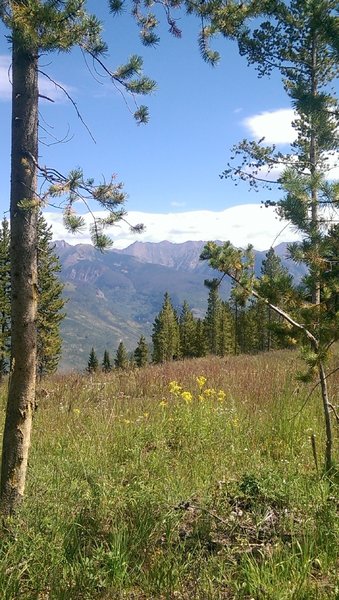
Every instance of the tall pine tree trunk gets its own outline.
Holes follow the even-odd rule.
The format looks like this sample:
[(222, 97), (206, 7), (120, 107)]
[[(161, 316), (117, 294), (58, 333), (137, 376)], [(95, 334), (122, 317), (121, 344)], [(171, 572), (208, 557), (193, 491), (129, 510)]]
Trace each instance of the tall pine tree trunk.
[[(11, 371), (3, 443), (1, 475), (0, 500), (3, 514), (12, 514), (24, 495), (35, 396), (36, 368), (36, 322), (37, 300), (37, 224), (38, 212), (35, 207), (38, 151), (38, 82), (37, 77), (38, 56), (35, 50), (22, 46), (14, 30), (13, 34), (12, 69), (12, 144), (11, 169), (11, 244), (10, 248), (11, 266), (11, 316), (12, 322), (11, 355)], [(23, 200), (26, 206), (19, 206)]]
[[(314, 115), (311, 115), (311, 122), (310, 141), (309, 156), (310, 172), (313, 179), (311, 193), (311, 237), (313, 237), (313, 245), (316, 255), (319, 255), (319, 239), (320, 235), (319, 218), (319, 210), (318, 183), (316, 179), (318, 156), (318, 143), (314, 122)], [(316, 100), (319, 93), (318, 89), (317, 72), (318, 71), (317, 46), (318, 42), (316, 34), (314, 32), (312, 42), (311, 86), (311, 97)], [(319, 266), (310, 270), (313, 276), (312, 303), (319, 306), (321, 302), (321, 296), (320, 281)]]
[(332, 451), (333, 441), (331, 419), (329, 403), (328, 392), (327, 379), (323, 363), (324, 362), (320, 361), (318, 366), (319, 378), (321, 386), (321, 391), (323, 404), (323, 408), (325, 423), (326, 440), (325, 453), (325, 471), (329, 474), (333, 466)]

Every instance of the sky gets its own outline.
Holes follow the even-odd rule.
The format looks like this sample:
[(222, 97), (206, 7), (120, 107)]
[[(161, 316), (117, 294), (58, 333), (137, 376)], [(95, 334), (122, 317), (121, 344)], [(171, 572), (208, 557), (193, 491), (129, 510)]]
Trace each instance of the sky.
[[(166, 239), (175, 243), (189, 240), (228, 239), (239, 247), (251, 242), (260, 251), (269, 248), (272, 244), (296, 239), (296, 234), (276, 217), (273, 209), (262, 208), (260, 203), (276, 197), (268, 190), (250, 191), (245, 183), (222, 179), (220, 175), (227, 165), (232, 146), (244, 138), (257, 139), (264, 137), (284, 152), (295, 137), (292, 126), (293, 112), (278, 76), (258, 79), (255, 70), (240, 56), (234, 43), (221, 39), (214, 44), (222, 56), (219, 65), (213, 68), (202, 61), (197, 42), (199, 24), (195, 18), (182, 15), (178, 22), (183, 34), (181, 40), (171, 37), (164, 23), (160, 28), (160, 43), (154, 48), (146, 48), (139, 43), (137, 25), (127, 13), (113, 18), (106, 9), (106, 2), (88, 1), (89, 9), (95, 10), (104, 23), (103, 36), (110, 48), (105, 62), (113, 70), (134, 54), (141, 54), (144, 60), (144, 72), (157, 82), (157, 91), (150, 96), (140, 98), (139, 103), (149, 105), (150, 119), (149, 124), (138, 126), (131, 115), (135, 108), (129, 99), (123, 97), (110, 81), (96, 72), (77, 50), (67, 54), (49, 54), (41, 58), (39, 68), (65, 88), (76, 104), (86, 125), (81, 122), (71, 102), (48, 78), (40, 76), (40, 92), (53, 99), (53, 103), (42, 100), (40, 106), (40, 164), (53, 167), (64, 174), (81, 165), (86, 176), (101, 182), (115, 173), (128, 195), (126, 206), (130, 223), (144, 222), (146, 231), (136, 237), (122, 224), (109, 231), (118, 249), (136, 241), (160, 241)], [(10, 49), (4, 28), (0, 26), (0, 103), (1, 125), (0, 150), (0, 216), (8, 210), (10, 171)], [(47, 206), (44, 214), (52, 226), (55, 239), (64, 239), (69, 243), (89, 243), (88, 231), (72, 236), (63, 229), (61, 213)]]

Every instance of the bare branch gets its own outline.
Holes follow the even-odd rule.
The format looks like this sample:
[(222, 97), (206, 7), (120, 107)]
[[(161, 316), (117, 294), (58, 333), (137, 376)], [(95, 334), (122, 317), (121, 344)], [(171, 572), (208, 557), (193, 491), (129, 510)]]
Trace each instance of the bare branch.
[(96, 141), (88, 126), (84, 120), (80, 112), (76, 103), (69, 93), (67, 91), (61, 84), (57, 82), (46, 73), (42, 71), (39, 68), (38, 72), (45, 77), (54, 84), (57, 88), (61, 89), (73, 106), (79, 119), (89, 134), (94, 143), (96, 143)]
[(328, 401), (328, 405), (329, 407), (332, 411), (336, 419), (337, 423), (338, 425), (339, 423), (339, 416), (337, 412), (336, 413), (336, 408), (330, 403)]
[[(92, 57), (93, 61), (96, 61), (107, 75), (109, 76), (114, 86), (121, 95), (130, 113), (133, 114), (133, 112), (129, 106), (125, 95), (122, 89), (125, 89), (125, 85), (123, 81), (119, 78), (105, 65), (103, 61), (101, 61), (99, 57), (90, 52), (91, 51), (86, 50), (87, 53)], [(135, 104), (136, 108), (138, 108), (138, 104), (133, 93), (129, 92)], [(116, 84), (118, 83), (122, 86), (120, 87)]]
[(41, 98), (53, 103), (56, 102), (51, 98), (50, 98), (47, 96), (39, 93), (39, 98)]
[(290, 324), (294, 327), (304, 332), (304, 333), (309, 340), (314, 349), (317, 351), (319, 347), (319, 342), (311, 332), (303, 325), (299, 323), (283, 310), (277, 306), (275, 306), (253, 289), (249, 289), (244, 285), (234, 276), (229, 272), (226, 274), (245, 291), (250, 295), (261, 301), (265, 304)]
[[(314, 392), (320, 384), (321, 382), (322, 381), (318, 380), (311, 390), (307, 396), (305, 401), (302, 406), (297, 412), (291, 419), (291, 420), (295, 418), (301, 413), (310, 399)], [(325, 380), (327, 381), (328, 378), (334, 374), (339, 371), (339, 367), (337, 367), (326, 375)], [(329, 402), (328, 405), (334, 413), (338, 422), (339, 419), (335, 409)]]

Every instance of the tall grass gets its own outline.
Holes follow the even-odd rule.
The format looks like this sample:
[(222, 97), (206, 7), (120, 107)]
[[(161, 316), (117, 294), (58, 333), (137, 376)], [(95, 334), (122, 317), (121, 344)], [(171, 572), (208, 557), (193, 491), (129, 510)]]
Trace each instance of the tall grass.
[(76, 375), (56, 376), (43, 382), (35, 420), (26, 498), (18, 515), (2, 529), (0, 544), (0, 597), (4, 599), (176, 599), (286, 599), (307, 600), (339, 597), (337, 540), (339, 532), (335, 482), (328, 482), (316, 470), (309, 438), (314, 432), (320, 461), (324, 444), (321, 404), (316, 392), (303, 408), (309, 391), (293, 379), (298, 365), (295, 353), (281, 352), (256, 357), (211, 358), (153, 366), (144, 369), (93, 377)]

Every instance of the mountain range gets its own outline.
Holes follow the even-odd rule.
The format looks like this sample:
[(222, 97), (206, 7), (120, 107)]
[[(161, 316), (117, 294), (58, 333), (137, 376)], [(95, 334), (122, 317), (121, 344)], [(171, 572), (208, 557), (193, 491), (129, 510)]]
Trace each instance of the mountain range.
[[(200, 262), (199, 257), (205, 241), (189, 241), (177, 244), (165, 241), (159, 243), (137, 242), (122, 250), (110, 250), (102, 253), (89, 244), (71, 245), (63, 241), (56, 241), (55, 246), (55, 253), (59, 256), (61, 264), (60, 278), (64, 284), (64, 295), (67, 300), (65, 310), (67, 315), (62, 324), (63, 352), (60, 368), (64, 370), (85, 368), (91, 347), (95, 348), (100, 362), (105, 349), (109, 350), (112, 358), (120, 341), (123, 341), (128, 350), (134, 350), (141, 335), (150, 337), (155, 316), (160, 310), (165, 292), (169, 291), (174, 307), (179, 308), (186, 299), (196, 317), (203, 317), (206, 311), (208, 292), (203, 280), (217, 276), (216, 272), (211, 270), (206, 263)], [(281, 244), (274, 249), (295, 278), (300, 278), (301, 273), (294, 263), (286, 259), (286, 244)], [(262, 261), (265, 257), (266, 252), (255, 251), (255, 270), (259, 274)], [(230, 290), (230, 282), (225, 279), (221, 292), (224, 298), (228, 297)]]

